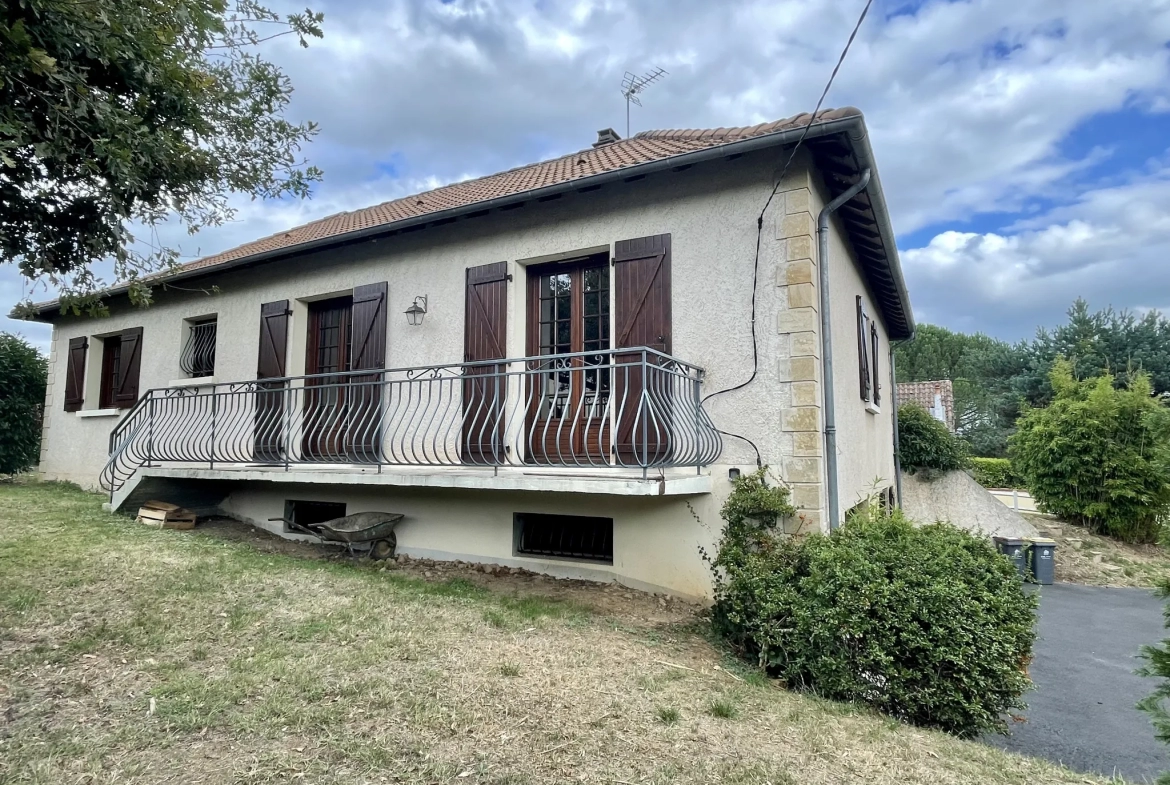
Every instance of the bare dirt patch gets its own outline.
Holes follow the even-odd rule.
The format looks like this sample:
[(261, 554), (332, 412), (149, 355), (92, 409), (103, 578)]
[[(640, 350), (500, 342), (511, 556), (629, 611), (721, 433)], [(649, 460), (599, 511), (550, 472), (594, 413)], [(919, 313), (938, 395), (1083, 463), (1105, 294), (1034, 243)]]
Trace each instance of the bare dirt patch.
[(1132, 587), (1153, 587), (1170, 577), (1170, 551), (1159, 545), (1133, 545), (1091, 533), (1083, 527), (1040, 515), (1026, 515), (1034, 524), (1042, 536), (1051, 537), (1056, 543), (1055, 579), (1059, 582), (1101, 586)]
[(463, 580), (498, 594), (511, 595), (537, 595), (576, 605), (592, 612), (632, 622), (654, 625), (688, 623), (703, 611), (702, 606), (668, 594), (651, 594), (613, 583), (608, 584), (555, 578), (521, 569), (493, 565), (414, 559), (404, 555), (382, 562), (373, 561), (363, 556), (351, 557), (340, 547), (286, 539), (231, 518), (202, 518), (193, 532), (225, 541), (245, 543), (261, 552), (308, 559), (316, 559), (351, 565), (364, 570), (389, 571), (431, 582)]

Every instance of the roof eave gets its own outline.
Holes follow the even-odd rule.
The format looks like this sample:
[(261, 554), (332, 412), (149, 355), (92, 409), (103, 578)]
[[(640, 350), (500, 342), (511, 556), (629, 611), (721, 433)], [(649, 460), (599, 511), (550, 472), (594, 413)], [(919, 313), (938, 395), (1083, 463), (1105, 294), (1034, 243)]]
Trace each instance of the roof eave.
[[(891, 269), (909, 328), (907, 335), (890, 335), (896, 340), (913, 333), (913, 319), (886, 205), (877, 176), (862, 114), (857, 114), (813, 124), (806, 132), (802, 125), (725, 144), (639, 164), (544, 187), (448, 209), (242, 257), (218, 264), (182, 270), (151, 283), (171, 283), (224, 272), (246, 266), (382, 236), (429, 223), (445, 222), (468, 214), (576, 191), (584, 187), (598, 186), (727, 157), (792, 143), (804, 136), (808, 139), (844, 133), (854, 147), (860, 164), (874, 168), (873, 183), (868, 190), (885, 246)], [(36, 319), (51, 320), (53, 312), (60, 309), (59, 299), (33, 305)], [(128, 292), (129, 285), (120, 285), (104, 290), (103, 296), (116, 296)], [(10, 318), (32, 318), (10, 314)]]
[(866, 128), (859, 116), (848, 130), (847, 135), (861, 169), (871, 169), (871, 181), (866, 191), (871, 203), (879, 232), (886, 250), (886, 259), (906, 322), (905, 330), (890, 330), (888, 337), (892, 340), (905, 340), (913, 337), (916, 327), (908, 291), (900, 263), (896, 240), (878, 171)]

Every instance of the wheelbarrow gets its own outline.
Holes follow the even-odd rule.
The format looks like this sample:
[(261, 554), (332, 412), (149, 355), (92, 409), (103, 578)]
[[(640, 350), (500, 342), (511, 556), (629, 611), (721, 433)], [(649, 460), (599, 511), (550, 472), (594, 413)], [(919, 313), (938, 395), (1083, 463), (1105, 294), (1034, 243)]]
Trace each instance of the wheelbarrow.
[(354, 543), (370, 543), (369, 554), (372, 559), (381, 560), (394, 556), (396, 545), (395, 525), (405, 516), (397, 513), (375, 512), (362, 512), (318, 523), (299, 524), (285, 517), (270, 518), (269, 521), (282, 521), (292, 530), (317, 537), (324, 541), (340, 543), (346, 545), (349, 555), (354, 556)]

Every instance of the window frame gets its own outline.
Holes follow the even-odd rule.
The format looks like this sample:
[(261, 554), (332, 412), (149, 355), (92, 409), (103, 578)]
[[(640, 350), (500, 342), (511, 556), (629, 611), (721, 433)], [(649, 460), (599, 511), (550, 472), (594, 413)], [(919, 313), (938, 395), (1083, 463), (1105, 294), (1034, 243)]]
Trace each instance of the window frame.
[(120, 408), (115, 400), (121, 380), (121, 361), (122, 339), (121, 333), (99, 339), (102, 343), (102, 353), (99, 380), (98, 408), (103, 410)]
[(873, 379), (869, 357), (870, 351), (870, 338), (868, 328), (869, 318), (865, 310), (865, 305), (861, 295), (856, 295), (856, 331), (858, 355), (859, 391), (861, 400), (869, 405), (872, 399), (873, 391)]
[[(180, 368), (187, 378), (198, 379), (215, 377), (218, 334), (218, 322), (217, 313), (206, 316), (185, 319), (185, 337), (180, 355)], [(206, 347), (192, 346), (195, 342), (198, 331), (205, 330), (209, 325), (212, 326), (209, 353)], [(209, 361), (209, 365), (201, 364), (200, 359)], [(200, 351), (204, 352), (201, 359)]]

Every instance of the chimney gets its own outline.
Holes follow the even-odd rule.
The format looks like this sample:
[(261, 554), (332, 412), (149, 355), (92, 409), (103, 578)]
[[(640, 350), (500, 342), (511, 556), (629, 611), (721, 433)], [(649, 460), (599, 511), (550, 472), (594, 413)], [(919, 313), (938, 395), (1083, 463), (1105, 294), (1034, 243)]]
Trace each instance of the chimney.
[(621, 137), (611, 128), (607, 128), (599, 131), (597, 141), (592, 145), (595, 149), (617, 141), (620, 141)]

